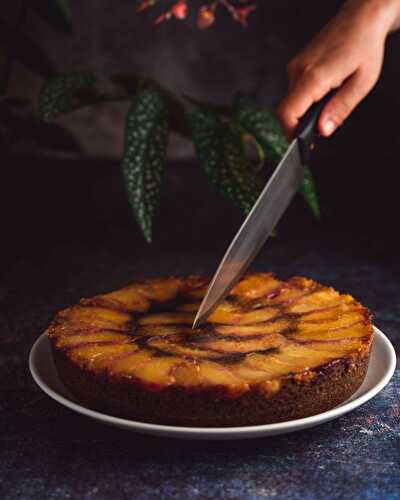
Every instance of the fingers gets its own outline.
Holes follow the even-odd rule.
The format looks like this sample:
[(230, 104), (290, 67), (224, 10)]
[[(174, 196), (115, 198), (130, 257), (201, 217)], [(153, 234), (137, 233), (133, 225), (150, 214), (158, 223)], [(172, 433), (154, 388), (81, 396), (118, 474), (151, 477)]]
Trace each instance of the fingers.
[(309, 45), (288, 64), (289, 88), (288, 94), (278, 107), (277, 114), (286, 135), (291, 138), (300, 120), (313, 103), (317, 102), (332, 89), (339, 89), (324, 108), (320, 116), (318, 125), (321, 135), (329, 136), (337, 129), (372, 88), (376, 82), (382, 66), (385, 40), (387, 33), (382, 27), (382, 20), (376, 13), (376, 9), (363, 8), (368, 2), (351, 2), (352, 7), (341, 10), (309, 44)]
[(330, 101), (325, 106), (320, 115), (318, 123), (320, 134), (326, 137), (330, 136), (346, 119), (354, 109), (368, 93), (371, 89), (374, 83), (369, 78), (365, 78), (361, 71), (357, 71), (344, 83)]
[(277, 114), (286, 136), (291, 139), (301, 118), (314, 102), (318, 102), (323, 97), (333, 88), (339, 87), (338, 91), (326, 105), (321, 113), (318, 123), (319, 132), (322, 136), (329, 137), (341, 125), (372, 88), (376, 82), (379, 72), (370, 71), (368, 72), (358, 69), (344, 83), (340, 81), (335, 81), (327, 77), (323, 77), (324, 71), (312, 71), (303, 73), (292, 86), (287, 97), (282, 101), (277, 110)]
[(292, 84), (288, 95), (280, 104), (277, 110), (277, 114), (285, 134), (290, 140), (297, 126), (300, 119), (314, 102), (319, 101), (331, 88), (331, 81), (324, 75), (324, 71), (316, 70), (305, 71), (297, 80), (295, 75), (291, 80)]

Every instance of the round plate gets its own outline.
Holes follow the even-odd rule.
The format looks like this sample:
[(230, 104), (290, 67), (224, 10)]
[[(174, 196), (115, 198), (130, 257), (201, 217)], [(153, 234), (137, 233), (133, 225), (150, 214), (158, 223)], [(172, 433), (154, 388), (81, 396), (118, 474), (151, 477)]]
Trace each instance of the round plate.
[(241, 427), (209, 428), (172, 426), (152, 424), (114, 417), (85, 407), (76, 402), (63, 385), (58, 377), (54, 364), (49, 340), (44, 334), (36, 341), (31, 350), (29, 358), (29, 365), (31, 373), (35, 381), (46, 394), (63, 405), (75, 411), (104, 423), (128, 430), (154, 435), (187, 439), (239, 439), (261, 437), (288, 433), (312, 427), (336, 418), (358, 407), (376, 395), (384, 388), (391, 378), (394, 372), (396, 363), (396, 357), (394, 349), (387, 337), (374, 326), (374, 338), (368, 371), (365, 380), (357, 392), (348, 400), (335, 408), (317, 415), (295, 420), (279, 423), (263, 425)]

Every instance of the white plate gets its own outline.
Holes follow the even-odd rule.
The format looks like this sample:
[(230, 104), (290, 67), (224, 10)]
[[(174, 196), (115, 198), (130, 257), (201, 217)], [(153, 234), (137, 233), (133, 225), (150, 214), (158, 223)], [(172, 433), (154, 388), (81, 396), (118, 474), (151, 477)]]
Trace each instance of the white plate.
[(292, 432), (318, 425), (338, 417), (357, 408), (380, 392), (390, 380), (394, 372), (396, 363), (396, 356), (393, 346), (384, 334), (374, 327), (374, 339), (368, 371), (365, 380), (360, 388), (350, 399), (333, 409), (317, 415), (295, 420), (273, 424), (242, 427), (214, 428), (187, 427), (159, 425), (134, 421), (115, 417), (95, 411), (78, 404), (68, 392), (59, 379), (54, 365), (48, 338), (43, 335), (36, 341), (31, 350), (29, 358), (29, 365), (31, 373), (35, 381), (46, 394), (63, 405), (77, 412), (104, 423), (124, 429), (152, 435), (188, 439), (239, 439), (269, 436)]

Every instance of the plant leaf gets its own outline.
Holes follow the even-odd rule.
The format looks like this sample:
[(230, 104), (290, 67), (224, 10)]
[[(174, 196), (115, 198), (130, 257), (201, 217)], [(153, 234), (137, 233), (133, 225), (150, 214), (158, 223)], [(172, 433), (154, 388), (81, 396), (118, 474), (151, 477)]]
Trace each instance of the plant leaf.
[(39, 115), (45, 121), (51, 121), (60, 114), (72, 111), (90, 103), (95, 95), (95, 76), (90, 72), (70, 72), (72, 73), (59, 74), (48, 79), (42, 86), (39, 97)]
[(51, 25), (60, 31), (67, 33), (71, 33), (72, 29), (71, 20), (71, 6), (69, 0), (30, 0), (29, 5), (38, 15)]
[(315, 217), (319, 220), (321, 219), (321, 215), (315, 182), (313, 175), (309, 167), (305, 167), (303, 184), (300, 190), (301, 193), (311, 210)]
[(170, 130), (183, 136), (188, 138), (190, 134), (188, 127), (186, 116), (186, 112), (183, 104), (180, 99), (175, 96), (170, 90), (143, 74), (127, 73), (119, 73), (111, 76), (111, 81), (116, 85), (121, 88), (129, 95), (134, 95), (142, 88), (148, 86), (157, 89), (162, 95), (165, 103), (168, 109), (169, 126)]
[(158, 89), (152, 87), (148, 87), (139, 92), (135, 98), (126, 116), (125, 133), (125, 144), (122, 162), (122, 172), (129, 201), (147, 242), (152, 243), (152, 224), (160, 193), (166, 152), (168, 132), (167, 115), (167, 109), (162, 95)]
[(271, 112), (265, 109), (261, 109), (252, 101), (245, 97), (240, 97), (235, 100), (234, 106), (236, 118), (243, 128), (253, 135), (260, 144), (262, 144), (266, 152), (273, 162), (279, 162), (282, 157), (285, 153), (288, 147), (288, 143), (282, 133), (278, 122)]
[(253, 135), (246, 131), (242, 131), (241, 137), (243, 146), (245, 151), (249, 151), (251, 153), (253, 149), (257, 156), (257, 161), (252, 163), (253, 168), (256, 173), (261, 172), (265, 165), (265, 152), (263, 147), (257, 140)]
[(31, 40), (21, 33), (15, 34), (13, 30), (4, 20), (0, 18), (0, 43), (5, 45), (12, 51), (12, 55), (21, 63), (35, 73), (45, 78), (54, 73), (55, 71), (54, 66), (52, 62), (42, 49)]
[[(256, 104), (246, 97), (238, 97), (234, 104), (236, 117), (239, 122), (249, 133), (253, 134), (256, 139), (264, 148), (266, 153), (274, 163), (278, 163), (285, 153), (289, 145), (282, 132), (278, 122), (274, 115), (267, 110), (258, 108)], [(311, 170), (306, 166), (303, 184), (300, 191), (315, 217), (320, 219), (320, 211), (315, 183)]]
[(248, 213), (260, 193), (261, 184), (250, 167), (243, 148), (240, 128), (233, 123), (223, 123), (214, 111), (204, 106), (197, 106), (189, 115), (193, 138), (197, 155), (211, 184), (227, 198), (239, 207), (244, 213)]

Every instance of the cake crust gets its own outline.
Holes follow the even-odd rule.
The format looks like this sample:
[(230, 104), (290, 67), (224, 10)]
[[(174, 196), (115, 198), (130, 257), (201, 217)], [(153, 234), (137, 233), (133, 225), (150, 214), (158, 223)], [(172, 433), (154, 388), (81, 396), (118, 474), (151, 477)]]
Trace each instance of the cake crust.
[(208, 280), (200, 277), (170, 278), (134, 283), (121, 290), (81, 301), (79, 305), (60, 312), (46, 332), (51, 340), (55, 363), (61, 379), (73, 396), (88, 407), (116, 416), (152, 423), (189, 426), (222, 427), (267, 424), (305, 417), (331, 409), (346, 400), (359, 388), (367, 371), (372, 339), (372, 326), (369, 311), (348, 295), (342, 295), (309, 279), (296, 277), (284, 282), (268, 273), (247, 274), (235, 287), (228, 297), (199, 329), (192, 330), (191, 325), (199, 303), (207, 288)]

